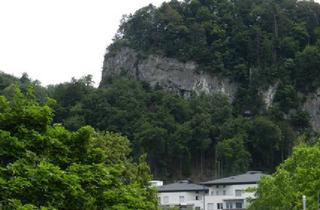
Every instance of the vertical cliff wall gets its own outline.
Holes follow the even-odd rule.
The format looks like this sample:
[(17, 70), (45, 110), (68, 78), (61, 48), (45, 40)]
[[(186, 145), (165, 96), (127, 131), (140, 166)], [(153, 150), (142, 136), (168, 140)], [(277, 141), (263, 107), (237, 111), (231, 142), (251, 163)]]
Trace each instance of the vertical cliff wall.
[[(238, 85), (225, 78), (223, 78), (204, 72), (200, 72), (196, 63), (192, 62), (181, 62), (175, 59), (163, 57), (155, 55), (142, 56), (134, 50), (129, 48), (122, 48), (116, 52), (107, 54), (104, 61), (103, 66), (102, 78), (100, 86), (105, 86), (109, 78), (118, 78), (123, 77), (130, 78), (146, 82), (152, 86), (158, 85), (166, 89), (170, 90), (187, 97), (193, 92), (198, 94), (203, 93), (209, 94), (212, 93), (223, 93), (233, 101), (237, 91)], [(308, 95), (306, 101), (303, 106), (303, 108), (310, 116), (311, 120), (310, 122), (314, 130), (320, 130), (320, 89), (317, 93)], [(259, 93), (262, 97), (267, 110), (272, 106), (273, 100), (279, 84), (277, 82)]]
[(306, 100), (303, 106), (303, 110), (307, 112), (309, 114), (310, 118), (310, 123), (313, 129), (313, 130), (318, 131), (320, 130), (320, 89), (318, 89), (315, 93), (311, 94), (308, 95)]
[(102, 86), (106, 84), (109, 78), (115, 78), (124, 76), (147, 82), (152, 86), (159, 85), (162, 87), (186, 96), (193, 92), (198, 94), (203, 93), (222, 93), (229, 97), (232, 101), (234, 99), (237, 89), (237, 85), (226, 79), (215, 76), (208, 73), (199, 72), (198, 66), (193, 62), (182, 63), (175, 59), (162, 57), (157, 55), (150, 55), (146, 57), (143, 57), (133, 50), (128, 48), (122, 48), (117, 53), (107, 54), (103, 66), (102, 80), (100, 85)]

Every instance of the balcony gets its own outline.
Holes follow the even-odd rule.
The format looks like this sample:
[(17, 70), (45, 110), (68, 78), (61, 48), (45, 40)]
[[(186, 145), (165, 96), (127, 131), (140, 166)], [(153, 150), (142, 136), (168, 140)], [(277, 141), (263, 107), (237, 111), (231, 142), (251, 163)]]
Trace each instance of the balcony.
[(229, 209), (231, 208), (226, 208), (223, 210), (246, 210), (243, 208), (235, 208)]

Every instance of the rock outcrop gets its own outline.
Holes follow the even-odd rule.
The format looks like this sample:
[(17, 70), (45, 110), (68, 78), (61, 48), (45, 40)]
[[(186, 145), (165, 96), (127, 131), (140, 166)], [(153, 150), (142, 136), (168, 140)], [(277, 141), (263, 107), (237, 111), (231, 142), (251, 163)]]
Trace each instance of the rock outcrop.
[[(225, 78), (218, 77), (205, 72), (200, 72), (197, 64), (193, 62), (188, 62), (184, 63), (172, 58), (168, 58), (155, 55), (142, 56), (134, 50), (129, 48), (123, 48), (115, 53), (110, 53), (106, 55), (103, 66), (102, 78), (100, 86), (104, 86), (109, 78), (119, 78), (124, 76), (130, 78), (146, 82), (152, 86), (158, 85), (166, 89), (170, 90), (187, 97), (193, 92), (197, 94), (204, 93), (208, 94), (213, 93), (220, 93), (224, 94), (232, 101), (235, 97), (238, 85)], [(314, 130), (319, 131), (320, 129), (320, 88), (316, 93), (308, 96), (303, 106), (303, 110), (307, 112), (310, 116), (310, 122)], [(259, 92), (265, 103), (266, 109), (268, 109), (272, 106), (274, 97), (278, 87), (278, 82), (268, 88)]]
[(279, 82), (277, 82), (273, 85), (270, 85), (267, 89), (262, 91), (261, 89), (260, 94), (264, 102), (266, 110), (267, 109), (268, 109), (272, 106), (274, 98), (278, 88), (279, 84)]
[(306, 100), (303, 106), (303, 110), (307, 112), (309, 114), (310, 118), (310, 122), (313, 129), (313, 130), (318, 131), (320, 130), (320, 90), (319, 88), (316, 92), (316, 93), (308, 95)]
[(204, 72), (200, 72), (196, 63), (190, 62), (183, 63), (175, 59), (163, 57), (156, 55), (151, 55), (144, 57), (137, 53), (136, 51), (129, 48), (121, 48), (118, 52), (111, 54), (110, 53), (106, 55), (103, 66), (102, 80), (99, 86), (103, 86), (109, 78), (115, 78), (124, 76), (146, 82), (152, 86), (158, 85), (162, 87), (173, 91), (185, 96), (187, 96), (194, 92), (198, 94), (203, 93), (222, 93), (229, 97), (232, 101), (234, 99), (237, 88), (237, 84), (233, 83), (227, 79), (218, 77)]

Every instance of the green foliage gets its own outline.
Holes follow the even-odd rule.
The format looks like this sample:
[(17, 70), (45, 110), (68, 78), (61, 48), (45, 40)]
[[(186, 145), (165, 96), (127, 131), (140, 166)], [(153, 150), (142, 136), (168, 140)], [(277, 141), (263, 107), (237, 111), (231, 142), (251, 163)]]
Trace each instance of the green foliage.
[(253, 121), (253, 125), (249, 131), (248, 144), (249, 150), (252, 155), (256, 157), (253, 164), (255, 168), (259, 168), (263, 170), (267, 170), (279, 164), (281, 160), (278, 156), (280, 149), (280, 145), (282, 138), (281, 130), (278, 125), (266, 118), (262, 117), (258, 117)]
[[(181, 1), (172, 0), (164, 3), (158, 8), (150, 5), (139, 10), (134, 14), (125, 17), (122, 21), (115, 43), (110, 46), (110, 50), (116, 50), (121, 44), (147, 53), (154, 52), (177, 58), (184, 61), (193, 60), (197, 62), (206, 70), (224, 75), (233, 78), (240, 78), (236, 71), (240, 65), (246, 66), (247, 70), (254, 68), (260, 69), (258, 74), (269, 79), (276, 79), (279, 73), (278, 69), (285, 58), (294, 58), (297, 51), (303, 50), (307, 45), (315, 44), (318, 38), (318, 19), (320, 15), (320, 6), (316, 3), (292, 0), (284, 1), (278, 1), (272, 0), (268, 1), (254, 0), (238, 1), (234, 0), (230, 1), (205, 0)], [(241, 79), (249, 79), (248, 71)]]
[(107, 209), (156, 209), (157, 204), (154, 190), (150, 188), (148, 182), (151, 178), (149, 169), (143, 158), (137, 164), (127, 159), (130, 152), (130, 144), (128, 139), (117, 134), (108, 132), (102, 133), (97, 132), (89, 126), (83, 127), (74, 132), (70, 132), (59, 124), (51, 125), (53, 114), (48, 104), (38, 104), (31, 93), (27, 95), (22, 94), (20, 90), (16, 88), (11, 98), (0, 96), (0, 193), (2, 209)]
[[(208, 163), (211, 159), (213, 162), (215, 147), (219, 134), (220, 127), (224, 122), (232, 117), (232, 109), (226, 97), (219, 95), (192, 97), (188, 100), (171, 93), (161, 90), (153, 89), (145, 84), (129, 80), (120, 80), (116, 81), (112, 81), (107, 88), (103, 88), (95, 89), (89, 86), (85, 87), (82, 91), (78, 92), (81, 82), (72, 80), (72, 84), (63, 84), (51, 89), (51, 96), (57, 100), (57, 108), (55, 122), (61, 122), (60, 119), (62, 119), (63, 124), (69, 128), (69, 119), (74, 119), (75, 114), (70, 110), (81, 109), (81, 119), (83, 119), (85, 124), (89, 124), (101, 130), (108, 130), (120, 133), (129, 137), (133, 147), (133, 157), (135, 158), (146, 152), (147, 154), (147, 160), (155, 177), (159, 178), (180, 177), (182, 178), (193, 174), (197, 174), (199, 170), (208, 175), (214, 171), (214, 166)], [(71, 129), (78, 129), (77, 125), (82, 123), (75, 122), (71, 124)], [(79, 100), (71, 98), (78, 95), (78, 94), (84, 96)], [(74, 101), (65, 105), (65, 101)], [(198, 160), (200, 164), (193, 162)], [(73, 90), (77, 93), (72, 94)], [(66, 110), (61, 113), (60, 110)]]
[(31, 88), (26, 97), (23, 94), (18, 88), (12, 86), (11, 88), (10, 97), (12, 95), (11, 102), (6, 100), (2, 95), (0, 101), (1, 108), (0, 119), (1, 120), (0, 129), (8, 131), (15, 135), (19, 136), (20, 132), (27, 132), (30, 130), (34, 130), (41, 133), (46, 131), (47, 125), (51, 122), (52, 118), (52, 112), (50, 108), (46, 105), (39, 107), (38, 104), (33, 102), (32, 99), (33, 97)]
[(306, 195), (307, 199), (307, 205), (308, 209), (318, 209), (318, 197), (320, 184), (319, 180), (320, 172), (319, 167), (320, 149), (319, 142), (316, 145), (312, 146), (301, 145), (295, 148), (293, 154), (284, 163), (280, 165), (275, 173), (269, 177), (265, 177), (260, 181), (257, 193), (258, 198), (254, 200), (249, 209), (253, 210), (257, 209), (262, 210), (270, 210), (268, 209), (277, 210), (295, 210), (302, 209), (302, 195)]
[[(31, 85), (36, 94), (35, 99), (43, 105), (38, 111), (36, 106), (30, 105), (25, 109), (20, 109), (18, 105), (11, 105), (2, 98), (0, 102), (5, 115), (0, 115), (3, 120), (1, 136), (9, 140), (1, 142), (3, 146), (12, 145), (12, 152), (5, 150), (1, 151), (5, 157), (2, 161), (7, 162), (19, 157), (26, 147), (38, 155), (45, 151), (49, 155), (60, 154), (52, 162), (66, 168), (71, 161), (93, 161), (107, 158), (110, 164), (116, 164), (117, 160), (129, 156), (136, 161), (144, 154), (154, 176), (159, 179), (175, 179), (191, 177), (200, 179), (214, 176), (221, 164), (223, 175), (239, 173), (247, 169), (271, 171), (290, 154), (296, 137), (310, 134), (310, 117), (303, 110), (304, 95), (316, 91), (320, 86), (318, 71), (320, 50), (320, 5), (314, 2), (291, 0), (174, 0), (164, 3), (158, 8), (151, 5), (142, 8), (132, 15), (124, 16), (114, 42), (109, 48), (107, 56), (111, 56), (123, 47), (132, 47), (142, 56), (153, 54), (176, 58), (182, 61), (195, 61), (199, 67), (199, 72), (206, 71), (217, 76), (225, 77), (238, 84), (237, 92), (232, 104), (223, 95), (193, 95), (187, 99), (141, 82), (126, 80), (108, 80), (98, 88), (93, 87), (92, 76), (88, 76), (62, 84), (49, 86), (44, 94), (38, 83), (23, 75), (19, 80), (0, 73), (0, 92), (10, 100), (16, 97), (14, 83), (21, 87), (21, 93), (28, 96)], [(115, 132), (128, 137), (133, 150), (128, 153), (121, 144), (111, 145), (117, 150), (113, 157), (102, 152), (110, 147), (104, 143), (105, 136), (96, 137), (97, 142), (93, 145), (88, 139), (92, 131), (84, 125), (90, 125), (98, 130)], [(277, 90), (271, 105), (267, 110), (263, 96), (272, 84)], [(60, 123), (73, 132), (69, 132), (60, 126), (48, 126), (52, 118), (54, 123)], [(67, 146), (56, 140), (56, 136), (69, 142)], [(56, 103), (46, 100), (46, 94), (55, 99)], [(22, 143), (19, 141), (26, 133), (30, 136)], [(49, 103), (53, 107), (55, 115), (52, 115)], [(50, 140), (45, 139), (42, 135), (50, 135)], [(23, 122), (23, 124), (15, 125), (15, 120)], [(37, 147), (29, 139), (38, 142)], [(36, 131), (29, 133), (30, 127)], [(74, 155), (68, 154), (71, 149)]]
[(29, 90), (31, 86), (33, 90), (33, 94), (39, 102), (43, 102), (42, 103), (46, 101), (47, 93), (45, 88), (41, 86), (39, 81), (37, 80), (34, 81), (30, 79), (28, 75), (24, 72), (20, 79), (0, 71), (0, 95), (4, 95), (8, 97), (12, 92), (12, 89), (15, 89), (15, 86), (19, 86), (21, 92), (25, 94), (29, 91)]
[(302, 99), (297, 97), (299, 92), (308, 93), (313, 92), (320, 87), (318, 76), (318, 69), (320, 58), (319, 46), (320, 40), (319, 32), (320, 6), (317, 2), (309, 1), (285, 0), (247, 0), (243, 1), (233, 0), (189, 0), (179, 1), (173, 0), (164, 3), (158, 8), (150, 5), (139, 10), (134, 14), (125, 17), (122, 21), (115, 41), (109, 48), (110, 54), (114, 53), (120, 48), (124, 46), (133, 48), (143, 55), (154, 54), (154, 53), (178, 59), (182, 61), (195, 61), (199, 66), (199, 71), (205, 71), (225, 77), (238, 83), (239, 87), (235, 103), (235, 110), (241, 114), (248, 112), (259, 115), (265, 107), (261, 98), (261, 91), (274, 84), (280, 84), (279, 90), (273, 102), (278, 105), (278, 115), (285, 119), (291, 109), (300, 109)]
[(0, 71), (0, 86), (1, 94), (3, 90), (12, 84), (18, 82), (19, 80), (13, 76), (3, 73), (5, 72)]
[[(135, 159), (146, 152), (146, 159), (151, 168), (152, 174), (158, 179), (173, 179), (190, 177), (199, 178), (213, 177), (218, 167), (216, 160), (222, 164), (224, 175), (239, 173), (248, 169), (273, 171), (275, 167), (289, 155), (296, 135), (290, 122), (270, 116), (260, 117), (239, 117), (226, 97), (218, 94), (208, 95), (192, 96), (188, 99), (160, 89), (150, 87), (143, 83), (131, 80), (111, 80), (108, 86), (96, 89), (90, 86), (84, 86), (78, 81), (72, 80), (71, 84), (65, 83), (51, 89), (51, 96), (57, 100), (57, 109), (54, 121), (58, 123), (62, 119), (63, 124), (69, 128), (77, 130), (83, 122), (101, 130), (107, 130), (123, 134), (129, 138), (133, 148), (131, 155)], [(82, 109), (76, 116), (81, 116), (81, 120), (69, 124), (69, 119), (76, 119), (73, 110)], [(80, 99), (71, 99), (72, 95), (81, 95)], [(66, 105), (65, 101), (74, 101)], [(79, 86), (84, 87), (79, 93)], [(300, 128), (298, 124), (296, 128)]]
[(218, 157), (220, 155), (219, 159), (221, 159), (224, 166), (225, 175), (230, 175), (245, 172), (248, 170), (250, 163), (251, 159), (250, 154), (247, 150), (244, 144), (244, 140), (240, 137), (233, 137), (235, 138), (226, 139), (218, 143), (217, 148)]
[(276, 105), (278, 105), (280, 109), (281, 110), (286, 113), (289, 113), (290, 110), (297, 109), (301, 103), (298, 102), (300, 102), (297, 95), (297, 90), (293, 87), (295, 86), (282, 84), (278, 87), (275, 97)]
[(320, 82), (318, 78), (320, 61), (320, 51), (319, 47), (307, 46), (302, 52), (297, 54), (296, 61), (295, 77), (297, 80), (297, 88), (298, 88), (306, 92), (314, 91), (320, 86)]
[[(180, 168), (175, 175), (187, 175), (182, 169), (199, 168), (197, 173), (206, 174), (201, 168), (209, 168), (205, 163), (215, 160), (222, 162), (223, 172), (228, 173), (238, 173), (248, 168), (253, 169), (271, 171), (290, 154), (296, 136), (310, 132), (310, 117), (303, 110), (304, 95), (314, 92), (320, 87), (318, 73), (320, 57), (319, 48), (319, 29), (320, 5), (312, 1), (282, 0), (278, 1), (274, 0), (189, 0), (179, 1), (174, 0), (164, 3), (158, 8), (150, 5), (139, 10), (134, 14), (125, 17), (122, 21), (115, 41), (109, 48), (110, 54), (114, 53), (123, 46), (133, 48), (143, 56), (154, 53), (184, 61), (195, 61), (199, 66), (199, 71), (206, 71), (237, 82), (238, 90), (232, 106), (220, 104), (218, 100), (209, 101), (215, 97), (195, 97), (180, 103), (178, 107), (161, 102), (157, 92), (152, 98), (155, 102), (145, 105), (135, 107), (144, 117), (136, 115), (136, 123), (126, 119), (131, 113), (127, 107), (117, 104), (107, 103), (110, 118), (116, 117), (123, 119), (122, 124), (110, 121), (99, 128), (112, 127), (117, 131), (129, 136), (134, 133), (133, 143), (138, 150), (134, 150), (134, 154), (147, 151), (150, 164), (161, 170), (165, 170), (170, 166), (175, 165), (170, 171)], [(275, 86), (276, 93), (271, 106), (266, 108), (262, 92), (271, 86)], [(191, 167), (179, 166), (174, 160), (185, 159), (184, 163), (196, 163)], [(139, 104), (144, 104), (148, 97), (140, 100), (132, 99)], [(136, 129), (122, 128), (129, 124)], [(177, 100), (170, 97), (171, 103), (175, 104)], [(156, 141), (157, 149), (150, 146)], [(159, 174), (169, 175), (166, 171)], [(154, 117), (150, 120), (150, 111)], [(234, 172), (233, 166), (239, 166)], [(123, 94), (127, 100), (129, 95)], [(172, 138), (172, 130), (176, 130)], [(101, 86), (108, 87), (107, 83)], [(153, 174), (159, 175), (153, 170)], [(119, 109), (114, 107), (124, 107)]]

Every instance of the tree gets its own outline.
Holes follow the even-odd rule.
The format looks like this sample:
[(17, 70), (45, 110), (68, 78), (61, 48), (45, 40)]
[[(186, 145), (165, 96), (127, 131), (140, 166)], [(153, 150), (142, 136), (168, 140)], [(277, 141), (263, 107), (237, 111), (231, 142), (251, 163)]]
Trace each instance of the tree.
[(217, 155), (219, 160), (222, 161), (223, 173), (224, 176), (231, 175), (239, 173), (246, 172), (250, 165), (251, 157), (250, 153), (247, 150), (245, 146), (245, 142), (241, 136), (237, 136), (237, 137), (226, 139), (222, 141), (217, 144)]
[(318, 197), (320, 185), (319, 175), (320, 177), (320, 145), (318, 141), (314, 146), (301, 145), (294, 149), (293, 153), (285, 162), (280, 165), (275, 173), (271, 176), (262, 178), (257, 189), (257, 199), (253, 201), (248, 210), (298, 210), (302, 209), (302, 195), (306, 195), (308, 209), (318, 209)]
[(22, 94), (20, 90), (16, 88), (11, 99), (0, 96), (0, 192), (2, 209), (112, 209), (116, 210), (131, 209), (157, 209), (157, 204), (154, 190), (147, 184), (151, 177), (149, 169), (143, 158), (137, 163), (129, 161), (130, 145), (128, 139), (118, 134), (106, 132), (102, 133), (97, 132), (90, 126), (83, 127), (74, 132), (69, 131), (59, 124), (51, 125), (53, 115), (50, 106), (51, 100), (46, 104), (40, 104), (36, 102), (30, 91), (27, 95)]
[(281, 140), (282, 136), (279, 126), (270, 120), (264, 117), (257, 117), (253, 122), (253, 124), (249, 132), (247, 146), (252, 156), (252, 167), (255, 169), (271, 171), (278, 163), (280, 163), (281, 159), (277, 154), (280, 149)]
[(296, 80), (297, 84), (296, 84), (298, 89), (306, 92), (310, 92), (315, 91), (318, 86), (319, 88), (320, 82), (318, 78), (320, 61), (320, 50), (318, 47), (312, 46), (307, 46), (302, 52), (297, 55), (295, 62), (296, 62), (295, 75)]

